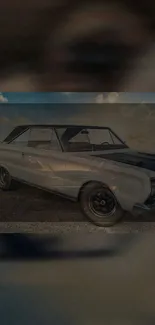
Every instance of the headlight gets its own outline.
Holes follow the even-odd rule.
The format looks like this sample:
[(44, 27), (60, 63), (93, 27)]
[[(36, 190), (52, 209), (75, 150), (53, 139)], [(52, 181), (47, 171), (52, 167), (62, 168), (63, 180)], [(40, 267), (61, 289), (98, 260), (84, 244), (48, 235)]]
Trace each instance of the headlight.
[(151, 196), (155, 196), (155, 178), (154, 178), (152, 179), (151, 180)]

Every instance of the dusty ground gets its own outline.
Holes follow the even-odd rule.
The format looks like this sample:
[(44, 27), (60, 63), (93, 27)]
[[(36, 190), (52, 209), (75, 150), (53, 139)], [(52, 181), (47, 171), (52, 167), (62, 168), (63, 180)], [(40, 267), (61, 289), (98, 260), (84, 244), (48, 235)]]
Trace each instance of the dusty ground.
[(1, 197), (0, 202), (0, 215), (1, 221), (6, 221), (23, 222), (21, 221), (30, 222), (44, 222), (46, 221), (57, 222), (61, 221), (66, 222), (79, 221), (83, 221), (83, 217), (79, 211), (77, 204), (68, 201), (64, 199), (37, 189), (23, 185), (19, 185), (19, 188), (10, 192), (0, 192)]
[(5, 231), (16, 231), (23, 230), (21, 231), (40, 232), (70, 232), (75, 231), (97, 232), (101, 231), (110, 233), (121, 232), (133, 232), (155, 230), (155, 215), (142, 216), (135, 219), (130, 215), (126, 215), (122, 223), (119, 224), (114, 227), (105, 229), (97, 227), (87, 221), (80, 211), (78, 204), (66, 200), (49, 193), (26, 186), (20, 185), (16, 190), (9, 192), (0, 192), (0, 232)]

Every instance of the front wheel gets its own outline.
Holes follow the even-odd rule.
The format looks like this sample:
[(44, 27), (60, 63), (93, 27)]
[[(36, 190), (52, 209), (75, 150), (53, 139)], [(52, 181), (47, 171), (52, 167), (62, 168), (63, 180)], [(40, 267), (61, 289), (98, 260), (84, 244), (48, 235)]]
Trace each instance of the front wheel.
[(8, 190), (12, 188), (12, 179), (10, 173), (9, 174), (8, 170), (1, 166), (0, 169), (0, 189), (3, 190)]
[(112, 226), (116, 223), (123, 217), (124, 213), (117, 201), (113, 193), (106, 187), (103, 184), (95, 182), (90, 182), (92, 183), (89, 183), (82, 189), (80, 197), (80, 203), (82, 211), (87, 218), (96, 225), (101, 227), (105, 227)]

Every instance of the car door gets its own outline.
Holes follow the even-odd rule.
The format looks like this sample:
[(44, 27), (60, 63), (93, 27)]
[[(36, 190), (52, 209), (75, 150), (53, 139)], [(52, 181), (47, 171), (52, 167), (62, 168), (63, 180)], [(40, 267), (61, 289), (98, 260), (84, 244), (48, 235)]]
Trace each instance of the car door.
[(44, 188), (48, 190), (53, 190), (58, 191), (63, 186), (64, 182), (63, 178), (65, 174), (65, 163), (63, 159), (63, 153), (55, 132), (53, 128), (47, 127), (32, 127), (31, 130), (28, 143), (28, 146), (24, 148), (23, 157), (24, 165), (27, 166), (27, 172), (25, 176), (26, 182), (38, 187)]

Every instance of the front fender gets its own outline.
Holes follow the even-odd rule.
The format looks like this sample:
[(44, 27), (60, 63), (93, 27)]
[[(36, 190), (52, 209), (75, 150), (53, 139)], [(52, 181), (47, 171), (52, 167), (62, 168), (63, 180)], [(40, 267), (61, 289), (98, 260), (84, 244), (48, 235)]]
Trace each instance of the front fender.
[(101, 182), (103, 184), (109, 187), (116, 197), (118, 201), (123, 209), (128, 211), (132, 210), (133, 206), (138, 203), (144, 203), (150, 194), (151, 190), (150, 178), (145, 172), (126, 166), (108, 161), (101, 162), (95, 159), (93, 164), (91, 159), (91, 162), (77, 163), (67, 164), (67, 167), (63, 173), (59, 173), (59, 177), (63, 179), (62, 186), (59, 186), (59, 192), (68, 196), (74, 199), (78, 199), (81, 188), (87, 183), (93, 181)]
[(132, 210), (134, 205), (138, 203), (142, 204), (146, 201), (149, 196), (151, 192), (151, 185), (150, 180), (148, 176), (144, 174), (140, 175), (135, 175), (119, 173), (119, 174), (115, 175), (115, 178), (111, 179), (110, 184), (110, 188), (115, 195), (122, 208), (127, 211), (131, 211)]

